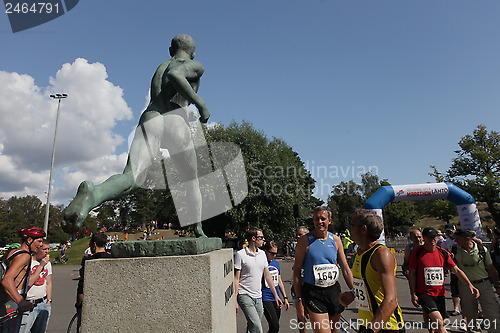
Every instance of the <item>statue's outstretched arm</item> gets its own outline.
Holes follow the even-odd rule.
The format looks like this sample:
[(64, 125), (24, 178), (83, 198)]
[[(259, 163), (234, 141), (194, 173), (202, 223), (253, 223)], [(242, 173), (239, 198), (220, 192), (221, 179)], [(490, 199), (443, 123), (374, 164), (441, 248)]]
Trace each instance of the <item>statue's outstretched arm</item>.
[(189, 61), (170, 70), (165, 74), (178, 93), (191, 103), (195, 105), (200, 113), (200, 122), (206, 123), (210, 115), (204, 101), (196, 92), (191, 85), (189, 81), (196, 81), (200, 79), (204, 72), (204, 69), (202, 64), (196, 61)]

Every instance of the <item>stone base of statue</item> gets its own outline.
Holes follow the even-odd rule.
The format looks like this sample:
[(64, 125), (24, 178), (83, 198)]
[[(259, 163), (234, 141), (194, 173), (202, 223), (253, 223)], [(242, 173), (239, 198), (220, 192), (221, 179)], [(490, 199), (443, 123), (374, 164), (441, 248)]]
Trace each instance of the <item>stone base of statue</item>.
[[(235, 297), (234, 292), (233, 249), (221, 249), (199, 254), (192, 254), (200, 244), (205, 244), (216, 241), (210, 238), (199, 238), (185, 239), (179, 238), (177, 246), (175, 240), (143, 242), (124, 242), (113, 245), (112, 254), (118, 256), (125, 255), (126, 251), (121, 246), (113, 248), (119, 244), (130, 249), (136, 248), (143, 252), (143, 257), (135, 256), (133, 251), (127, 254), (132, 257), (94, 260), (86, 262), (85, 271), (84, 298), (82, 318), (82, 333), (104, 332), (191, 332), (236, 333)], [(186, 255), (155, 256), (155, 247), (162, 252), (167, 247), (175, 253), (191, 253)], [(163, 244), (154, 242), (168, 242)]]

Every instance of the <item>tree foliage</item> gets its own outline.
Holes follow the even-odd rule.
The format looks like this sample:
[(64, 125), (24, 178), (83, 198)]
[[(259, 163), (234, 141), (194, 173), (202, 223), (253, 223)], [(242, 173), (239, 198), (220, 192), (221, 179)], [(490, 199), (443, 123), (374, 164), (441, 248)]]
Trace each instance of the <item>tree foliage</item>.
[(214, 225), (220, 226), (212, 230), (220, 232), (222, 225), (226, 231), (231, 230), (242, 236), (250, 226), (256, 226), (263, 229), (268, 239), (284, 240), (293, 238), (298, 221), (293, 215), (293, 206), (298, 205), (303, 213), (312, 211), (310, 210), (321, 202), (312, 196), (315, 182), (298, 155), (284, 140), (276, 138), (268, 139), (262, 132), (254, 129), (250, 123), (245, 122), (238, 124), (233, 122), (228, 127), (218, 126), (206, 131), (207, 142), (230, 142), (239, 146), (243, 156), (248, 184), (248, 196), (236, 207), (204, 223), (204, 229), (210, 230)]
[[(243, 157), (248, 185), (248, 195), (240, 204), (226, 212), (203, 222), (203, 229), (208, 236), (224, 237), (227, 231), (233, 231), (241, 237), (250, 226), (256, 226), (263, 229), (268, 239), (280, 240), (293, 238), (298, 221), (293, 215), (293, 206), (298, 204), (303, 212), (309, 211), (321, 202), (312, 196), (314, 181), (296, 152), (283, 140), (276, 138), (269, 139), (260, 131), (254, 129), (250, 123), (245, 122), (238, 124), (233, 122), (228, 126), (219, 125), (211, 127), (204, 127), (204, 134), (211, 149), (212, 158), (218, 143), (233, 143), (239, 147)], [(169, 190), (140, 189), (129, 195), (102, 204), (96, 211), (99, 222), (111, 225), (119, 223), (135, 227), (156, 219), (160, 225), (171, 222), (178, 227), (179, 225), (174, 204)], [(207, 155), (199, 155), (198, 165), (212, 164), (214, 161), (207, 161)], [(152, 183), (164, 175), (160, 174), (147, 175)], [(217, 154), (231, 153), (217, 148)], [(156, 170), (162, 170), (162, 168), (150, 168)]]
[(356, 210), (362, 207), (363, 203), (363, 195), (362, 186), (352, 181), (342, 182), (334, 186), (332, 190), (331, 195), (328, 199), (328, 205), (332, 212), (332, 220), (334, 225), (334, 229), (339, 232), (345, 230), (348, 226), (352, 216)]
[[(369, 199), (381, 186), (387, 186), (391, 185), (387, 179), (380, 180), (379, 177), (368, 172), (361, 176), (361, 184), (358, 184), (353, 181), (342, 182), (334, 186), (328, 200), (328, 204), (332, 211), (335, 228), (339, 232), (346, 229), (352, 216), (358, 208), (362, 208), (365, 201)], [(413, 202), (400, 202), (396, 203), (390, 203), (383, 209), (384, 222), (387, 234), (406, 233), (410, 226), (414, 224), (418, 215)]]
[(460, 149), (454, 152), (458, 155), (453, 160), (451, 166), (446, 175), (449, 180), (457, 184), (474, 196), (476, 200), (486, 202), (493, 219), (498, 226), (500, 226), (500, 210), (497, 204), (500, 198), (500, 134), (495, 131), (488, 132), (484, 125), (479, 125), (474, 131), (472, 135), (465, 135), (458, 143)]
[(386, 205), (383, 212), (384, 216), (384, 222), (387, 230), (386, 232), (393, 235), (398, 234), (406, 234), (409, 228), (414, 225), (418, 218), (417, 214), (418, 214), (415, 208), (415, 203), (410, 201), (405, 201), (403, 202), (392, 202)]
[[(45, 213), (45, 206), (38, 197), (31, 195), (21, 197), (14, 196), (6, 200), (0, 198), (0, 245), (4, 245), (20, 241), (17, 230), (28, 227), (35, 226), (43, 228)], [(55, 206), (51, 205), (49, 213), (49, 230), (48, 239), (52, 242), (59, 242), (68, 240), (68, 236), (60, 233), (61, 229), (60, 227), (62, 219), (62, 205)]]

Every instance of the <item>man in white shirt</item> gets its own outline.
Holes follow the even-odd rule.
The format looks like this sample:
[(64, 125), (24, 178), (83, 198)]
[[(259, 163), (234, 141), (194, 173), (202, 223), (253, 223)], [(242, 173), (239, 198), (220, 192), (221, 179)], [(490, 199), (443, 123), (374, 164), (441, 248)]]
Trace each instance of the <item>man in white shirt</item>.
[(40, 246), (32, 257), (30, 278), (29, 283), (29, 288), (26, 300), (32, 302), (34, 306), (33, 311), (24, 313), (21, 323), (21, 327), (18, 333), (42, 333), (46, 332), (51, 311), (52, 297), (52, 268), (48, 254), (50, 247), (50, 242), (44, 238), (41, 248)]
[[(261, 318), (263, 314), (263, 308), (261, 286), (263, 275), (268, 285), (275, 285), (267, 267), (268, 263), (264, 251), (258, 248), (264, 245), (264, 238), (262, 230), (253, 226), (246, 233), (246, 238), (248, 242), (248, 246), (239, 251), (235, 255), (234, 263), (235, 273), (235, 281), (234, 281), (237, 297), (236, 311), (241, 308), (247, 320), (247, 333), (263, 333)], [(271, 289), (279, 307), (283, 304), (274, 287)]]

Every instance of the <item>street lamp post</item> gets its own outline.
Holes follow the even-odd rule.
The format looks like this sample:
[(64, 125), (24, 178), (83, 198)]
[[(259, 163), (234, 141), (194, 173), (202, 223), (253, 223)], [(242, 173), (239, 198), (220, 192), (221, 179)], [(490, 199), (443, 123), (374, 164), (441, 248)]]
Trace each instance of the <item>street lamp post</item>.
[(48, 225), (49, 215), (50, 203), (52, 184), (53, 173), (55, 153), (56, 139), (57, 131), (58, 127), (59, 115), (61, 100), (69, 96), (66, 94), (55, 94), (49, 96), (54, 99), (58, 99), (58, 104), (56, 116), (56, 121), (54, 133), (53, 147), (52, 151), (51, 164), (49, 178), (49, 182), (47, 196), (46, 210), (45, 214), (44, 225), (44, 230), (47, 235), (48, 233)]

